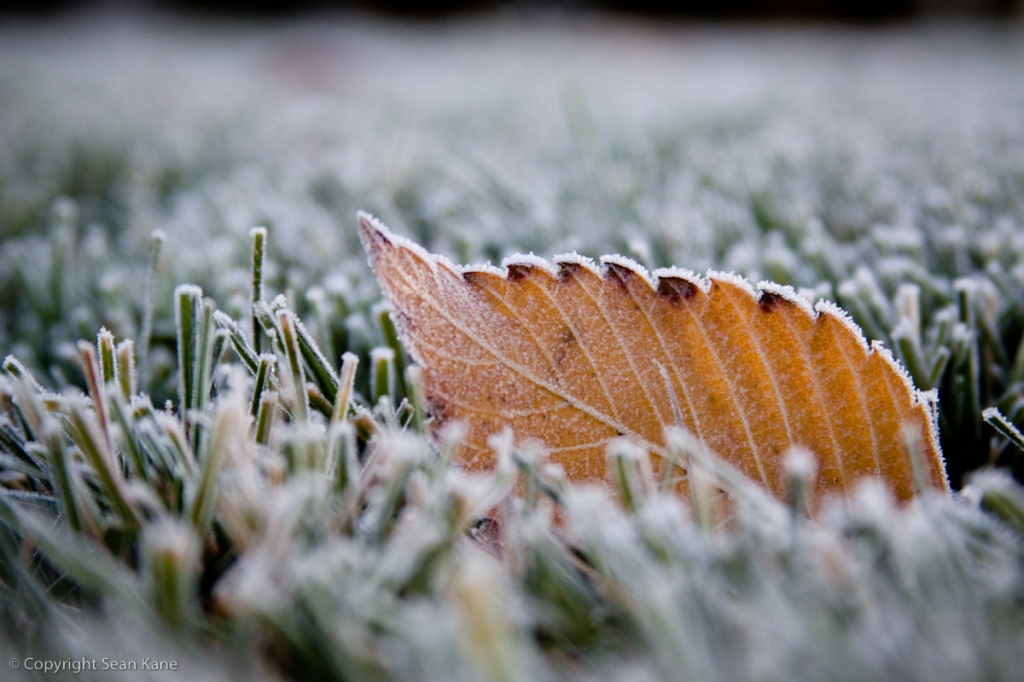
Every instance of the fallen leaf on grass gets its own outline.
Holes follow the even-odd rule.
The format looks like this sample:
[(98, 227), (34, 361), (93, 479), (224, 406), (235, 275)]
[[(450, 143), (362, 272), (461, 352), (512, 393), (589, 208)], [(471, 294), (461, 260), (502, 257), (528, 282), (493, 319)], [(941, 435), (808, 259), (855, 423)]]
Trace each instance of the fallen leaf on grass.
[(705, 280), (677, 268), (648, 272), (623, 256), (603, 256), (600, 265), (575, 254), (555, 258), (554, 266), (534, 256), (512, 256), (501, 269), (487, 265), (459, 267), (396, 235), (372, 217), (360, 213), (358, 227), (372, 267), (389, 302), (403, 343), (422, 370), (424, 394), (436, 423), (458, 419), (468, 428), (462, 464), (469, 468), (490, 468), (495, 460), (487, 438), (510, 426), (518, 440), (538, 440), (573, 480), (601, 480), (607, 475), (606, 447), (611, 440), (625, 435), (655, 455), (656, 466), (666, 455), (664, 428), (678, 421), (723, 459), (779, 496), (785, 493), (783, 459), (792, 446), (803, 446), (815, 454), (819, 464), (817, 488), (848, 491), (857, 478), (871, 473), (885, 480), (901, 500), (913, 496), (914, 478), (904, 427), (916, 438), (932, 486), (949, 488), (936, 435), (934, 395), (920, 392), (879, 342), (869, 345), (842, 309), (823, 301), (813, 308), (788, 287), (762, 282), (759, 293), (735, 275), (710, 273)]

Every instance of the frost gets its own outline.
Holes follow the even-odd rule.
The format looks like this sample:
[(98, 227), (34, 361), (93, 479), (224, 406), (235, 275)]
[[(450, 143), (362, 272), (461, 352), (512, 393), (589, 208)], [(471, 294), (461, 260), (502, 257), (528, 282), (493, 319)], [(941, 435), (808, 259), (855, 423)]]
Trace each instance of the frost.
[[(811, 522), (709, 463), (730, 496), (699, 500), (729, 519), (720, 525), (700, 525), (702, 510), (686, 497), (649, 490), (627, 513), (602, 489), (562, 480), (544, 460), (501, 441), (494, 475), (443, 466), (466, 438), (453, 434), (408, 440), (377, 434), (350, 453), (369, 475), (337, 493), (327, 471), (295, 476), (283, 455), (283, 409), (266, 444), (238, 421), (217, 491), (217, 529), (202, 536), (180, 517), (195, 488), (172, 446), (211, 448), (208, 431), (193, 443), (172, 409), (154, 414), (175, 392), (173, 289), (219, 305), (216, 322), (249, 338), (250, 265), (253, 225), (266, 225), (266, 301), (292, 302), (331, 363), (351, 351), (364, 359), (353, 397), (353, 418), (388, 431), (380, 413), (367, 410), (367, 359), (382, 345), (380, 293), (358, 244), (353, 218), (359, 208), (382, 216), (397, 232), (443, 256), (432, 261), (438, 273), (505, 275), (492, 265), (517, 252), (575, 251), (633, 254), (659, 278), (687, 281), (706, 293), (710, 282), (695, 274), (731, 269), (756, 288), (830, 319), (837, 311), (811, 302), (835, 299), (899, 380), (892, 384), (943, 423), (952, 473), (1001, 453), (998, 463), (1012, 462), (1014, 446), (983, 422), (998, 404), (1019, 434), (1021, 301), (1024, 300), (1024, 124), (1020, 115), (1021, 32), (958, 25), (845, 30), (685, 27), (689, 40), (646, 40), (646, 28), (585, 20), (585, 36), (559, 17), (539, 24), (478, 18), (443, 30), (411, 31), (385, 22), (297, 20), (287, 26), (196, 30), (178, 21), (55, 20), (36, 27), (13, 21), (0, 39), (0, 357), (13, 353), (0, 384), (2, 524), (10, 524), (17, 503), (34, 509), (10, 536), (32, 552), (8, 554), (23, 585), (7, 605), (17, 642), (44, 622), (57, 661), (89, 654), (153, 655), (180, 660), (190, 680), (273, 677), (285, 661), (289, 678), (474, 679), (1018, 679), (1021, 664), (1021, 487), (994, 469), (971, 477), (959, 498), (928, 496), (901, 507), (871, 483)], [(80, 381), (76, 339), (91, 339), (102, 325), (119, 340), (133, 338), (148, 367), (129, 408), (155, 468), (149, 486), (122, 459), (128, 503), (141, 506), (141, 528), (110, 520), (111, 505), (82, 455), (80, 437), (62, 439), (87, 524), (77, 533), (55, 514), (56, 487), (25, 484), (32, 458), (53, 467), (50, 444), (26, 442), (26, 460), (8, 439), (26, 435), (18, 418), (17, 372), (38, 383), (39, 400), (53, 415), (87, 402), (65, 388)], [(564, 495), (558, 525), (547, 522), (554, 504), (544, 493), (533, 506), (513, 494), (524, 465)], [(888, 348), (942, 391), (914, 392)], [(540, 267), (556, 271), (561, 262), (601, 275), (603, 268), (572, 252)], [(28, 593), (53, 601), (58, 619), (36, 619)], [(212, 425), (225, 383), (217, 378), (209, 413), (196, 423)], [(217, 377), (239, 365), (230, 348), (220, 359)], [(625, 360), (609, 375), (612, 387), (630, 378)], [(115, 449), (129, 444), (119, 426), (108, 424)], [(910, 364), (901, 344), (917, 347), (919, 367)], [(646, 378), (652, 393), (664, 387), (661, 373)], [(778, 457), (798, 475), (806, 463)], [(326, 446), (315, 427), (302, 438)]]
[(391, 363), (395, 358), (395, 353), (393, 349), (388, 347), (376, 347), (371, 350), (371, 361), (374, 365), (379, 362), (384, 362)]
[(878, 353), (900, 378), (914, 401), (926, 404), (932, 404), (928, 396), (933, 394), (920, 391), (915, 387), (912, 379), (909, 374), (899, 361), (894, 357), (891, 351), (880, 342), (876, 340), (871, 343), (872, 351)]
[(752, 285), (747, 279), (733, 272), (708, 271), (707, 276), (707, 280), (716, 280), (734, 285), (749, 294), (752, 298), (756, 298), (756, 294)]
[(790, 476), (803, 480), (811, 480), (817, 472), (818, 466), (814, 454), (809, 451), (806, 448), (794, 447), (786, 454), (785, 465), (787, 471)]
[(692, 270), (675, 266), (665, 268), (661, 268), (657, 269), (650, 274), (657, 279), (666, 278), (676, 278), (691, 283), (699, 289), (707, 293), (709, 286), (707, 279), (701, 277)]
[(600, 278), (602, 272), (591, 258), (581, 255), (573, 251), (573, 252), (556, 255), (553, 259), (556, 265), (566, 264), (577, 265)]
[(553, 277), (557, 275), (557, 272), (553, 265), (543, 258), (530, 253), (531, 254), (516, 254), (505, 258), (502, 262), (502, 268), (508, 269), (518, 266), (524, 266), (528, 268), (537, 268), (547, 273)]
[(866, 352), (868, 349), (868, 343), (861, 329), (847, 312), (831, 301), (824, 300), (820, 300), (814, 305), (814, 310), (819, 314), (827, 315), (839, 321), (855, 337)]
[[(402, 340), (414, 360), (423, 366), (423, 389), (440, 420), (457, 419), (467, 423), (468, 465), (483, 467), (495, 434), (511, 427), (517, 440), (538, 442), (573, 480), (604, 480), (606, 451), (612, 455), (615, 482), (630, 501), (654, 476), (622, 461), (631, 459), (609, 432), (630, 438), (647, 466), (647, 454), (667, 456), (663, 428), (674, 420), (695, 432), (730, 465), (761, 482), (773, 495), (782, 496), (786, 485), (777, 453), (806, 443), (829, 460), (822, 486), (846, 491), (858, 475), (883, 472), (902, 500), (912, 497), (915, 487), (934, 485), (948, 490), (936, 435), (937, 414), (886, 352), (882, 364), (870, 362), (868, 345), (856, 324), (835, 304), (819, 302), (817, 319), (808, 317), (806, 306), (778, 307), (767, 291), (757, 299), (749, 282), (734, 274), (708, 273), (711, 286), (705, 297), (694, 298), (695, 290), (660, 278), (658, 291), (638, 264), (621, 256), (604, 256), (604, 278), (583, 288), (566, 283), (534, 255), (507, 258), (508, 284), (478, 297), (477, 283), (439, 278), (431, 257), (379, 239), (379, 231), (364, 230), (362, 236), (374, 271), (401, 324)], [(904, 421), (923, 439), (921, 485), (915, 484), (904, 450)], [(889, 390), (890, 372), (909, 388), (905, 393)], [(872, 389), (873, 400), (851, 401), (849, 396)], [(783, 392), (798, 387), (806, 392), (797, 402)], [(660, 378), (667, 391), (652, 391), (648, 386)], [(863, 358), (845, 349), (850, 342), (858, 345)], [(839, 322), (839, 332), (824, 326), (829, 319)], [(575, 368), (582, 359), (588, 364), (586, 374)], [(776, 288), (792, 298), (792, 289)]]
[(622, 267), (638, 275), (653, 289), (654, 285), (649, 272), (642, 265), (631, 259), (621, 255), (614, 254), (600, 257), (600, 263), (604, 266), (613, 265)]
[(463, 266), (461, 269), (462, 274), (476, 272), (489, 274), (501, 277), (506, 277), (506, 270), (492, 265), (488, 262), (483, 264), (475, 264)]
[[(816, 314), (810, 302), (809, 297), (799, 293), (790, 286), (766, 281), (762, 281), (757, 283), (757, 290), (760, 292), (766, 292), (777, 296), (794, 304), (812, 319)], [(762, 294), (758, 292), (758, 299), (760, 300)]]

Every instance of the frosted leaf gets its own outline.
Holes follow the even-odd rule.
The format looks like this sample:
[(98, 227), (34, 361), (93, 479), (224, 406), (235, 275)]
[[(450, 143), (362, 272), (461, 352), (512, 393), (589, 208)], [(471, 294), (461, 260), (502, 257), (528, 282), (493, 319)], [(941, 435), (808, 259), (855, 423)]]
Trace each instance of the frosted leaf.
[(507, 444), (490, 440), (510, 427), (517, 442), (539, 441), (572, 480), (605, 480), (607, 445), (624, 435), (653, 457), (656, 469), (666, 465), (665, 427), (678, 422), (727, 462), (781, 497), (786, 489), (785, 457), (794, 446), (811, 451), (820, 463), (815, 488), (848, 491), (865, 473), (883, 478), (901, 500), (913, 496), (913, 477), (902, 434), (908, 423), (925, 445), (929, 479), (936, 488), (949, 488), (937, 440), (935, 410), (930, 397), (916, 389), (885, 347), (868, 343), (857, 324), (837, 305), (821, 300), (813, 309), (790, 288), (763, 282), (759, 291), (734, 273), (709, 272), (704, 284), (685, 271), (659, 270), (652, 275), (634, 261), (621, 256), (604, 256), (599, 269), (575, 258), (562, 258), (555, 267), (533, 255), (506, 258), (507, 275), (490, 270), (450, 268), (362, 214), (359, 230), (406, 347), (423, 369), (423, 390), (436, 424), (456, 419), (468, 426), (461, 463), (470, 469), (490, 469)]

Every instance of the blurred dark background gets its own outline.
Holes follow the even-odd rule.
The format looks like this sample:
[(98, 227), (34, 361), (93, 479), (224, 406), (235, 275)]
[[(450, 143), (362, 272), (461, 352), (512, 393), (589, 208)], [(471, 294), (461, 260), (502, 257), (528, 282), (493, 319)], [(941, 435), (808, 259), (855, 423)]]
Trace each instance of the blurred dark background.
[(271, 18), (313, 12), (356, 11), (413, 18), (445, 18), (453, 15), (489, 12), (505, 9), (532, 12), (600, 11), (668, 19), (708, 19), (881, 22), (942, 16), (989, 18), (1021, 17), (1024, 13), (1024, 0), (682, 0), (676, 3), (653, 0), (567, 0), (550, 2), (528, 1), (513, 2), (497, 0), (436, 0), (432, 2), (403, 0), (0, 0), (0, 13), (10, 16), (41, 17), (98, 10), (108, 12), (159, 12), (266, 17)]

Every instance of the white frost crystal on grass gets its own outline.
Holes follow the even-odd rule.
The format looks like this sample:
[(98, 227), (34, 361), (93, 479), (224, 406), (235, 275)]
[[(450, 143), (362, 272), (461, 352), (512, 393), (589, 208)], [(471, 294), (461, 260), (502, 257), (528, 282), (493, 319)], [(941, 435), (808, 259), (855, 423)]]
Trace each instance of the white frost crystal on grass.
[(796, 447), (790, 450), (786, 456), (784, 463), (787, 472), (790, 476), (804, 481), (808, 481), (812, 480), (817, 471), (817, 463), (814, 454), (804, 448)]
[[(22, 413), (66, 410), (72, 401), (6, 375), (0, 382), (0, 649), (52, 658), (174, 656), (189, 680), (284, 676), (291, 679), (904, 680), (1019, 679), (1024, 633), (1024, 492), (1003, 473), (981, 473), (963, 497), (924, 496), (901, 509), (872, 481), (812, 524), (677, 434), (678, 455), (691, 450), (701, 484), (694, 499), (659, 491), (674, 481), (647, 476), (628, 512), (597, 487), (574, 488), (510, 435), (494, 439), (499, 470), (471, 476), (441, 463), (459, 448), (455, 435), (429, 441), (399, 405), (369, 401), (373, 362), (361, 362), (352, 413), (334, 453), (322, 428), (289, 426), (290, 391), (262, 443), (254, 440), (252, 403), (216, 371), (208, 407), (188, 429), (173, 411), (153, 411), (176, 393), (174, 286), (189, 281), (178, 293), (216, 300), (218, 327), (248, 337), (252, 226), (267, 227), (263, 287), (276, 308), (294, 302), (312, 337), (388, 367), (387, 395), (399, 397), (401, 378), (379, 321), (379, 291), (358, 244), (353, 216), (364, 208), (467, 271), (453, 262), (499, 263), (513, 253), (569, 253), (549, 261), (521, 257), (511, 265), (601, 267), (581, 254), (634, 253), (655, 278), (674, 277), (708, 288), (694, 272), (734, 271), (764, 291), (864, 330), (865, 342), (910, 340), (937, 381), (949, 459), (973, 465), (1005, 445), (980, 421), (996, 403), (1019, 425), (1024, 355), (1019, 343), (1024, 295), (1024, 130), (1020, 27), (890, 27), (885, 31), (687, 26), (654, 41), (640, 28), (589, 18), (574, 24), (479, 20), (419, 32), (363, 21), (236, 27), (220, 32), (178, 22), (5, 24), (0, 42), (0, 349), (7, 375), (33, 373), (46, 388), (62, 390), (80, 376), (75, 340), (91, 338), (102, 325), (146, 355), (128, 426), (109, 425), (140, 527), (120, 522), (80, 452), (81, 439), (51, 423), (29, 435)], [(221, 461), (196, 524), (186, 521), (204, 462)], [(735, 513), (721, 528), (695, 525), (718, 501), (723, 488)], [(59, 480), (46, 477), (64, 469), (78, 519), (56, 515)], [(143, 481), (125, 449), (138, 446), (149, 476)], [(786, 459), (790, 476), (807, 478), (808, 460)], [(536, 477), (536, 499), (520, 498), (526, 473)], [(286, 446), (314, 456), (287, 460)], [(337, 356), (316, 359), (337, 373)], [(610, 261), (645, 274), (634, 261)]]

